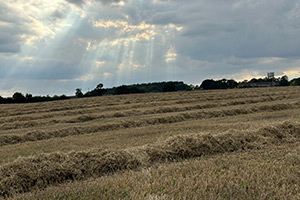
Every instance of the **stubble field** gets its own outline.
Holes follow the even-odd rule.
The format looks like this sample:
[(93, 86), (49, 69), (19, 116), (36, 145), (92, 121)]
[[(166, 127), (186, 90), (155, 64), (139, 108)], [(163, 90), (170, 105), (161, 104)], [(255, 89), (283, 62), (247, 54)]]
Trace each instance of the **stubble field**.
[(273, 88), (243, 89), (142, 94), (98, 97), (41, 103), (0, 105), (0, 198), (13, 199), (185, 199), (300, 199), (300, 87), (279, 87)]

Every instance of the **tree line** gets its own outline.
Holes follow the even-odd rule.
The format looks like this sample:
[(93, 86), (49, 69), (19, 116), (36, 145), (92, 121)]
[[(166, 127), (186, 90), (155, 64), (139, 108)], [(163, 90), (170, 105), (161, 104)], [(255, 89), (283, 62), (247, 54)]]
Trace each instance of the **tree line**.
[(24, 95), (20, 92), (16, 92), (11, 96), (13, 97), (9, 97), (5, 98), (0, 96), (0, 104), (4, 104), (19, 103), (28, 103), (41, 102), (52, 101), (69, 99), (71, 98), (65, 95), (63, 95), (59, 96), (55, 95), (52, 97), (48, 96), (50, 95), (44, 96), (33, 96), (32, 94), (28, 94)]
[[(99, 83), (93, 90), (83, 93), (81, 88), (77, 88), (75, 91), (75, 97), (80, 98), (85, 97), (89, 97), (107, 95), (111, 95), (130, 94), (139, 93), (162, 92), (188, 91), (193, 89), (193, 85), (188, 85), (181, 81), (170, 81), (168, 82), (163, 82), (147, 83), (128, 85), (124, 85), (116, 87), (110, 88), (103, 88), (103, 84)], [(31, 94), (26, 94), (24, 95), (20, 92), (16, 92), (10, 97), (5, 98), (0, 96), (0, 104), (21, 103), (26, 103), (43, 102), (48, 101), (63, 100), (72, 98), (74, 97), (69, 97), (65, 95), (57, 96), (50, 97), (49, 95), (45, 96), (34, 96)]]
[(77, 88), (75, 92), (75, 96), (79, 98), (84, 97), (98, 96), (107, 95), (113, 95), (130, 94), (143, 93), (164, 92), (186, 91), (188, 91), (193, 90), (193, 86), (185, 83), (181, 81), (170, 81), (168, 82), (161, 82), (147, 83), (128, 85), (122, 85), (117, 87), (109, 88), (103, 88), (103, 84), (101, 83), (97, 85), (95, 89), (92, 90), (85, 93), (83, 93), (81, 88)]
[[(83, 93), (81, 88), (77, 88), (75, 91), (75, 97), (77, 98), (99, 96), (106, 95), (112, 95), (131, 94), (142, 93), (165, 92), (187, 91), (196, 90), (204, 90), (223, 89), (244, 88), (257, 87), (280, 86), (300, 86), (300, 78), (296, 78), (289, 81), (287, 76), (285, 74), (284, 76), (270, 79), (266, 77), (264, 78), (254, 78), (250, 80), (245, 80), (241, 82), (238, 82), (232, 79), (221, 79), (219, 80), (207, 79), (202, 82), (200, 86), (188, 85), (182, 81), (178, 81), (158, 82), (137, 84), (127, 85), (122, 85), (117, 87), (109, 88), (103, 88), (104, 84), (100, 83), (92, 90), (85, 93)], [(26, 94), (24, 95), (20, 92), (16, 92), (10, 97), (5, 98), (0, 96), (0, 104), (13, 103), (24, 103), (43, 102), (48, 101), (63, 100), (73, 98), (68, 96), (64, 95), (59, 96), (55, 95), (51, 98), (49, 95), (45, 96), (34, 96), (31, 94)]]
[(227, 79), (215, 80), (211, 79), (207, 79), (202, 82), (200, 86), (196, 86), (195, 89), (201, 89), (205, 90), (216, 89), (220, 89), (241, 88), (261, 87), (280, 86), (299, 86), (300, 84), (300, 78), (296, 78), (291, 80), (291, 81), (288, 80), (288, 76), (285, 75), (281, 77), (267, 78), (269, 77), (255, 79), (257, 78), (253, 78), (250, 80), (245, 80), (241, 82), (238, 82), (232, 79), (228, 80)]

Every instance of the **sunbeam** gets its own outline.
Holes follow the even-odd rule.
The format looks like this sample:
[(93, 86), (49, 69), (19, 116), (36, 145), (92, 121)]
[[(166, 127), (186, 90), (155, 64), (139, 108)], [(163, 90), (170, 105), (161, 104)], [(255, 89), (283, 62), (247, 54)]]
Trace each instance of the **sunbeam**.
[(54, 94), (58, 91), (63, 91), (67, 94), (74, 94), (75, 88), (81, 88), (85, 91), (101, 82), (106, 88), (125, 84), (172, 80), (182, 80), (194, 85), (207, 78), (228, 77), (238, 80), (252, 76), (263, 77), (267, 71), (273, 71), (279, 76), (288, 75), (290, 79), (297, 78), (300, 70), (300, 57), (299, 20), (300, 12), (298, 0), (282, 1), (263, 0), (259, 3), (252, 4), (248, 1), (238, 2), (217, 2), (211, 1), (133, 0), (54, 0), (50, 1), (42, 0), (6, 0), (0, 2), (0, 91), (6, 94), (14, 90)]

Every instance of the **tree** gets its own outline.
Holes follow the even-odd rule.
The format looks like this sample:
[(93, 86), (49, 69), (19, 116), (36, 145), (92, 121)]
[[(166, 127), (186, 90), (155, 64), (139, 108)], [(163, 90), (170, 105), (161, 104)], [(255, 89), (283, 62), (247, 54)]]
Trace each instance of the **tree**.
[(114, 93), (115, 95), (124, 94), (130, 94), (130, 90), (128, 86), (124, 85), (121, 86), (117, 87), (116, 86)]
[(96, 87), (95, 89), (97, 90), (101, 90), (103, 88), (103, 84), (101, 83), (99, 83)]
[(5, 97), (4, 99), (1, 95), (0, 97), (0, 103), (5, 103)]
[(176, 88), (176, 86), (174, 82), (168, 82), (163, 85), (163, 90), (162, 88), (163, 92), (172, 92), (177, 91)]
[(101, 88), (103, 88), (103, 84), (101, 83), (99, 83), (96, 87), (95, 89), (90, 92), (86, 93), (85, 97), (86, 96), (102, 96), (105, 90), (103, 89)]
[(296, 78), (290, 81), (290, 85), (295, 86), (300, 85), (300, 78)]
[(12, 97), (15, 102), (18, 103), (22, 103), (26, 102), (26, 100), (25, 96), (21, 93), (19, 92), (15, 92)]
[(227, 81), (227, 84), (229, 88), (235, 88), (239, 85), (238, 84), (235, 80), (231, 79)]
[(77, 88), (75, 94), (76, 97), (79, 98), (83, 97), (82, 89), (81, 88)]
[(279, 81), (279, 85), (282, 86), (289, 86), (290, 84), (288, 80), (288, 77), (285, 75), (281, 77)]
[(211, 88), (214, 89), (227, 89), (228, 88), (227, 84), (227, 80), (226, 79), (222, 79), (217, 81), (216, 80), (217, 86), (216, 88)]
[(211, 79), (207, 79), (203, 81), (200, 87), (205, 90), (209, 89), (213, 89), (211, 87), (211, 85), (215, 83), (215, 81)]
[(27, 102), (31, 102), (33, 97), (33, 95), (31, 94), (26, 93), (25, 97), (27, 101)]

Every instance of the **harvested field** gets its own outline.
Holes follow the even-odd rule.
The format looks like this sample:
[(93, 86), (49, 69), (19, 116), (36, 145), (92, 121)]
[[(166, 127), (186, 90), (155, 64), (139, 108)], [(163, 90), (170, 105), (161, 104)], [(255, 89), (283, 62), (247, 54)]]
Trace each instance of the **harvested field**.
[(40, 103), (0, 105), (0, 198), (15, 199), (218, 199), (300, 199), (300, 134), (300, 87), (280, 87), (272, 88), (222, 90), (108, 96)]

